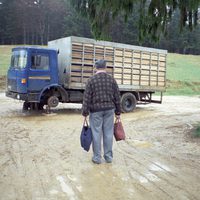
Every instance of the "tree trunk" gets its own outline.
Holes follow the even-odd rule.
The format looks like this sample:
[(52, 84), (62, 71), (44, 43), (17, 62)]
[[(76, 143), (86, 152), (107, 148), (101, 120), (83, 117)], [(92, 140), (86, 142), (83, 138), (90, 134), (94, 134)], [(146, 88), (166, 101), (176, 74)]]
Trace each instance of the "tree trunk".
[(47, 33), (46, 40), (46, 44), (48, 44), (50, 31), (50, 24), (48, 22), (47, 29)]
[(27, 34), (26, 36), (26, 27), (24, 21), (23, 24), (23, 44), (26, 44), (27, 39), (26, 38)]

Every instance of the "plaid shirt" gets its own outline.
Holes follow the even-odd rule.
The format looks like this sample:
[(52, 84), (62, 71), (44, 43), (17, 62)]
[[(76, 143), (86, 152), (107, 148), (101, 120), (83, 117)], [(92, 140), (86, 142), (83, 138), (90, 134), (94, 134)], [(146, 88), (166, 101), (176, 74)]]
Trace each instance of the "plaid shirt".
[(120, 104), (120, 94), (118, 86), (114, 78), (105, 72), (100, 72), (91, 77), (88, 81), (86, 85), (86, 88), (84, 93), (82, 111), (82, 115), (85, 116), (89, 115), (89, 112), (95, 112), (113, 109), (115, 109), (115, 114), (119, 115), (121, 113)]

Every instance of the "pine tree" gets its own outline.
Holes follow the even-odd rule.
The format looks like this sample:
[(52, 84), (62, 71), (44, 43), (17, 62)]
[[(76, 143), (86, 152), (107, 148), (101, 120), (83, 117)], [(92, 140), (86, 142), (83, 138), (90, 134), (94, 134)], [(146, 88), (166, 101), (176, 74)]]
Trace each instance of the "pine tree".
[(76, 10), (89, 19), (94, 37), (99, 39), (107, 37), (110, 24), (111, 21), (121, 14), (124, 16), (125, 21), (129, 18), (132, 12), (134, 12), (134, 7), (136, 4), (140, 4), (139, 14), (140, 12), (140, 17), (138, 22), (139, 26), (139, 39), (143, 40), (146, 36), (155, 41), (158, 40), (162, 33), (166, 35), (166, 28), (172, 17), (175, 10), (178, 9), (180, 10), (180, 29), (182, 30), (184, 26), (188, 26), (192, 30), (196, 26), (198, 19), (198, 8), (200, 5), (200, 0), (191, 0), (189, 1), (181, 0), (122, 0), (124, 1), (119, 0), (71, 0), (72, 5), (74, 6)]

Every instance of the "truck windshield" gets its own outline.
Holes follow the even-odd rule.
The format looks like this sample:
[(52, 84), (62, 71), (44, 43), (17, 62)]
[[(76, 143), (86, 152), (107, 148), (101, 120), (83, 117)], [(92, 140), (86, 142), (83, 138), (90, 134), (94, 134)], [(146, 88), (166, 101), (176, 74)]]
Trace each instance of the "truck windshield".
[(14, 51), (12, 52), (11, 63), (11, 68), (16, 68), (21, 69), (26, 67), (27, 59), (27, 51), (25, 50), (16, 50), (18, 51)]

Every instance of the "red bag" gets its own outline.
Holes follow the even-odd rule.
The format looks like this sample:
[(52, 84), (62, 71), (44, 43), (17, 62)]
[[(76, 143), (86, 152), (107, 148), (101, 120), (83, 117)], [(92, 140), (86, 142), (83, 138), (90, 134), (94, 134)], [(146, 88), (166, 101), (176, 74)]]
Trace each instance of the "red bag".
[(116, 118), (114, 125), (114, 134), (116, 141), (125, 140), (125, 133), (123, 128), (122, 123), (120, 119), (121, 118)]

